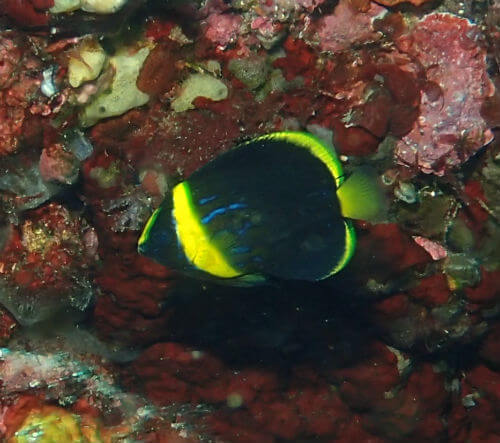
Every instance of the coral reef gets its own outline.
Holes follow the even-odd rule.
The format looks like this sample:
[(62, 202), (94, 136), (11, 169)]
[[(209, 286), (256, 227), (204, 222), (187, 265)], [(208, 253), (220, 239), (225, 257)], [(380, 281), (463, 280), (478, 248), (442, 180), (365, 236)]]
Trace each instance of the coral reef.
[[(2, 435), (8, 442), (28, 442), (35, 438), (39, 441), (68, 441), (109, 442), (129, 438), (146, 438), (153, 420), (159, 421), (156, 426), (168, 441), (178, 441), (179, 433), (169, 429), (170, 423), (175, 423), (180, 427), (184, 426), (182, 422), (168, 421), (172, 413), (178, 412), (187, 418), (189, 411), (180, 407), (158, 409), (139, 396), (121, 391), (109, 369), (98, 364), (81, 360), (77, 354), (65, 353), (60, 350), (55, 354), (48, 352), (37, 354), (3, 348), (0, 351), (0, 365), (2, 369)], [(184, 434), (187, 442), (192, 441), (187, 430)]]
[(323, 16), (316, 25), (318, 28), (316, 37), (321, 51), (339, 52), (347, 50), (353, 46), (364, 44), (378, 40), (381, 36), (372, 26), (373, 19), (384, 14), (386, 10), (375, 3), (368, 3), (368, 7), (366, 11), (358, 11), (354, 9), (349, 1), (340, 1), (332, 14)]
[(48, 24), (49, 18), (49, 8), (54, 7), (54, 0), (3, 0), (0, 4), (2, 12), (14, 20), (21, 25), (28, 26), (39, 26)]
[(93, 294), (90, 273), (97, 257), (97, 237), (95, 231), (64, 207), (51, 203), (33, 211), (20, 228), (13, 228), (9, 239), (4, 248), (0, 264), (1, 290), (0, 298), (2, 303), (16, 318), (21, 324), (32, 324), (48, 318), (63, 310), (67, 316), (69, 310), (84, 311), (92, 300)]
[(401, 140), (396, 149), (398, 160), (406, 164), (415, 165), (422, 171), (442, 174), (445, 170), (465, 161), (479, 149), (493, 139), (493, 135), (480, 113), (482, 103), (494, 94), (494, 87), (486, 72), (486, 53), (477, 43), (480, 37), (478, 28), (466, 20), (443, 14), (431, 14), (418, 23), (409, 35), (400, 38), (397, 44), (418, 61), (425, 70), (425, 76), (427, 80), (439, 86), (441, 92), (437, 97), (423, 93), (418, 124)]
[(39, 116), (45, 114), (46, 100), (41, 93), (40, 86), (42, 79), (42, 68), (41, 61), (35, 54), (35, 48), (31, 47), (27, 38), (15, 33), (4, 32), (0, 36), (0, 58), (1, 62), (0, 77), (0, 156), (4, 156), (18, 150), (22, 144), (31, 145), (39, 143), (41, 135), (39, 121)]
[[(311, 441), (332, 442), (498, 441), (500, 302), (500, 145), (498, 139), (500, 91), (499, 3), (444, 2), (343, 0), (234, 0), (178, 1), (0, 0), (0, 379), (0, 440), (9, 442), (40, 441), (257, 442)], [(352, 263), (333, 279), (313, 284), (289, 280), (268, 286), (232, 287), (191, 280), (138, 254), (136, 243), (149, 216), (178, 182), (241, 140), (276, 130), (308, 130), (336, 148), (347, 176), (361, 166), (374, 171), (388, 203), (381, 223), (356, 222), (358, 245)]]

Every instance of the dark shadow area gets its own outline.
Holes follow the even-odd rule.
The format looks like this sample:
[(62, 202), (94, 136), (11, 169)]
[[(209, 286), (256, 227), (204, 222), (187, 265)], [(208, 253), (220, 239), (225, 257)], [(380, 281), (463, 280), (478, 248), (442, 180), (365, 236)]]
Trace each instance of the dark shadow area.
[(213, 353), (230, 365), (255, 365), (287, 368), (310, 362), (316, 366), (337, 367), (347, 365), (366, 357), (365, 348), (374, 334), (374, 330), (365, 317), (365, 312), (350, 294), (349, 288), (299, 282), (284, 282), (275, 287), (263, 286), (240, 288), (186, 281), (165, 301), (164, 308), (172, 312), (169, 330), (164, 339), (188, 344)]

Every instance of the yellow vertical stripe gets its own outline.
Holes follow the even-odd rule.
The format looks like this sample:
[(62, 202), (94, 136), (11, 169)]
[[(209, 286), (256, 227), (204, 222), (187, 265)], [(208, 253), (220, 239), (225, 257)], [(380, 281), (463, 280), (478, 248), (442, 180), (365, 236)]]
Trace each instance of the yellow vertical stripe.
[(236, 277), (242, 274), (229, 263), (222, 253), (210, 240), (210, 236), (201, 222), (193, 203), (189, 183), (185, 181), (175, 186), (172, 192), (173, 204), (173, 216), (176, 223), (177, 236), (187, 258), (191, 263), (199, 269), (212, 275), (223, 278), (231, 278)]

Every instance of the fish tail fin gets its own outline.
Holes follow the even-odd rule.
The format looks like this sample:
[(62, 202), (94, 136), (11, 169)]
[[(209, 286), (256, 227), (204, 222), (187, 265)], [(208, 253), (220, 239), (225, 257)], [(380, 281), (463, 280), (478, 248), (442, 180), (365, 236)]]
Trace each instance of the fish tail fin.
[(342, 184), (337, 191), (337, 195), (340, 203), (342, 215), (347, 218), (364, 220), (372, 222), (382, 221), (387, 213), (387, 200), (383, 192), (375, 171), (368, 167), (360, 167), (355, 170)]

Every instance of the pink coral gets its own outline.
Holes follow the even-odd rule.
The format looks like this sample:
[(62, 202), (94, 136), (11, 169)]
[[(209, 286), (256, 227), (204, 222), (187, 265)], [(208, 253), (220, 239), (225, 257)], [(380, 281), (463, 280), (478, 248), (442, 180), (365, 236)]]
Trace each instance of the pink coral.
[(471, 24), (468, 20), (448, 14), (434, 14), (427, 16), (417, 24), (411, 33), (400, 38), (397, 42), (400, 49), (415, 58), (424, 67), (427, 80), (439, 85), (441, 93), (437, 95), (423, 92), (420, 109), (421, 115), (411, 131), (397, 144), (396, 153), (398, 161), (403, 164), (417, 167), (424, 172), (441, 175), (451, 168), (465, 161), (479, 149), (492, 140), (493, 136), (480, 113), (481, 106), (485, 99), (494, 94), (494, 87), (486, 72), (485, 50), (479, 45), (480, 31), (478, 26)]
[(433, 260), (441, 260), (447, 256), (447, 252), (446, 248), (441, 245), (440, 243), (433, 241), (421, 236), (413, 236), (414, 241), (425, 250), (429, 253)]
[(309, 11), (312, 11), (322, 4), (325, 3), (325, 0), (296, 0), (296, 4), (305, 9)]
[(78, 162), (75, 156), (64, 150), (62, 144), (57, 143), (43, 149), (40, 159), (39, 166), (41, 177), (46, 181), (56, 181), (65, 184), (71, 184), (76, 181), (78, 174)]
[(241, 26), (242, 20), (241, 16), (229, 13), (227, 14), (213, 14), (208, 17), (206, 24), (205, 35), (207, 39), (221, 47), (224, 48), (229, 44), (235, 41), (238, 35)]
[(381, 36), (374, 29), (372, 25), (374, 18), (386, 12), (386, 9), (374, 3), (371, 3), (367, 12), (358, 12), (351, 6), (347, 0), (341, 0), (335, 8), (334, 13), (326, 16), (322, 17), (317, 25), (317, 32), (319, 40), (319, 46), (322, 51), (338, 52), (346, 50), (357, 44), (365, 43), (378, 40)]

